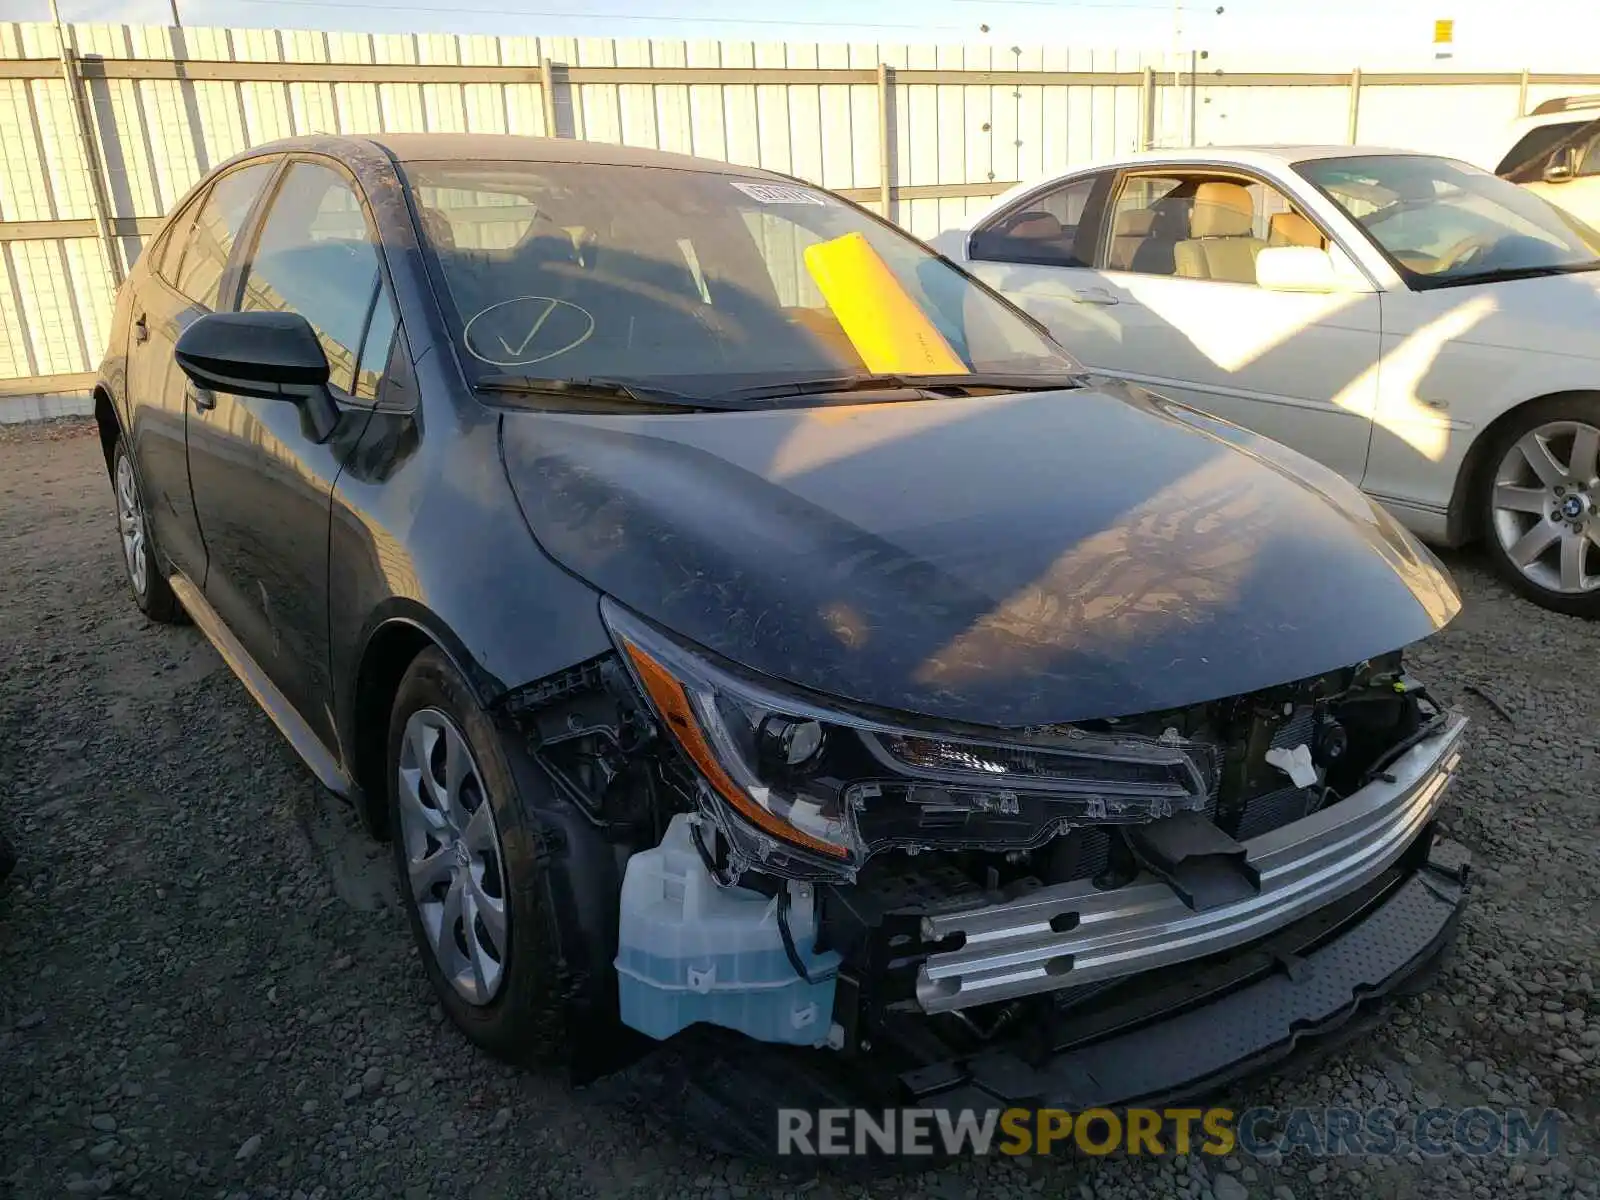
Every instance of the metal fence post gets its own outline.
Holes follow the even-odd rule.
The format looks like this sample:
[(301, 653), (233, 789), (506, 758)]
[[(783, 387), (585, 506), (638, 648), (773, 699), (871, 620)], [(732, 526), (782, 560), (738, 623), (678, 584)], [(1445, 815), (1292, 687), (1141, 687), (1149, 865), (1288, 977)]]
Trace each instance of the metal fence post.
[(893, 95), (892, 86), (892, 69), (886, 64), (880, 62), (877, 71), (877, 82), (879, 105), (880, 177), (880, 195), (881, 215), (887, 220), (893, 220), (893, 124), (891, 110)]
[(1154, 68), (1147, 66), (1143, 71), (1141, 86), (1141, 151), (1150, 149), (1154, 146), (1156, 117), (1155, 102), (1156, 74)]
[(90, 185), (89, 200), (109, 272), (115, 286), (120, 286), (126, 275), (125, 264), (111, 224), (109, 198), (95, 137), (82, 77), (75, 52), (69, 44), (67, 30), (61, 22), (56, 0), (51, 0), (51, 11), (56, 28), (63, 81), (74, 116)]
[(548, 56), (540, 59), (540, 80), (543, 114), (546, 127), (545, 137), (555, 138), (560, 136), (557, 120), (557, 108), (555, 96), (554, 73), (552, 63)]
[(1361, 68), (1357, 67), (1350, 72), (1347, 139), (1349, 144), (1354, 145), (1358, 143), (1359, 108), (1362, 73)]
[(1197, 143), (1198, 115), (1199, 104), (1197, 90), (1198, 56), (1197, 51), (1190, 51), (1189, 85), (1188, 142), (1189, 147), (1194, 147)]

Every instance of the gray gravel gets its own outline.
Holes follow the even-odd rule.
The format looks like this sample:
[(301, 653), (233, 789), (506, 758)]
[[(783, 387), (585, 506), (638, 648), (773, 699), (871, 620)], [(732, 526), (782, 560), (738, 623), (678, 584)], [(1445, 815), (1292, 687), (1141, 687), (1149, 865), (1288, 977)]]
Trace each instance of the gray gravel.
[[(104, 469), (85, 425), (69, 423), (0, 430), (0, 814), (23, 858), (0, 908), (0, 1195), (425, 1200), (430, 1197), (683, 1195), (716, 1198), (802, 1194), (814, 1200), (869, 1193), (837, 1175), (789, 1174), (713, 1156), (662, 1132), (662, 1122), (616, 1085), (575, 1091), (553, 1077), (503, 1068), (477, 1054), (443, 1023), (409, 943), (383, 852), (363, 839), (351, 814), (325, 797), (195, 630), (149, 625), (123, 593)], [(1426, 995), (1398, 1003), (1389, 1022), (1334, 1063), (1246, 1088), (1234, 1105), (1557, 1106), (1567, 1115), (1556, 1157), (1423, 1159), (1405, 1146), (1383, 1160), (1216, 1160), (978, 1161), (872, 1183), (872, 1196), (1275, 1197), (1600, 1195), (1600, 1002), (1593, 985), (1600, 968), (1600, 626), (1537, 611), (1492, 581), (1473, 554), (1449, 559), (1469, 599), (1462, 618), (1414, 656), (1414, 669), (1476, 718), (1467, 770), (1447, 823), (1477, 853), (1478, 886), (1454, 962)]]

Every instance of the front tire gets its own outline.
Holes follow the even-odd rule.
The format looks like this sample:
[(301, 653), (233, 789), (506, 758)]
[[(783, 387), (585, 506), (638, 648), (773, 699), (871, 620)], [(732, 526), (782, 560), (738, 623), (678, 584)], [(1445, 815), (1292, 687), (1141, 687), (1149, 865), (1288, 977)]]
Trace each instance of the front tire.
[(118, 531), (125, 575), (136, 603), (142, 612), (153, 621), (164, 624), (181, 624), (187, 616), (161, 571), (160, 560), (152, 535), (138, 477), (124, 438), (119, 434), (114, 446), (112, 457), (112, 482), (118, 520)]
[(552, 800), (543, 778), (514, 740), (499, 730), (445, 656), (431, 647), (417, 657), (402, 680), (392, 711), (388, 747), (391, 836), (399, 889), (428, 978), (444, 1011), (474, 1044), (513, 1063), (567, 1063), (575, 1052), (574, 1001), (582, 1001), (597, 972), (575, 970), (565, 946), (574, 917), (564, 902), (569, 861), (564, 841), (541, 816), (540, 807)]
[(1477, 492), (1488, 554), (1493, 567), (1515, 590), (1544, 607), (1578, 617), (1600, 618), (1600, 396), (1586, 394), (1553, 397), (1526, 405), (1506, 424), (1490, 447)]

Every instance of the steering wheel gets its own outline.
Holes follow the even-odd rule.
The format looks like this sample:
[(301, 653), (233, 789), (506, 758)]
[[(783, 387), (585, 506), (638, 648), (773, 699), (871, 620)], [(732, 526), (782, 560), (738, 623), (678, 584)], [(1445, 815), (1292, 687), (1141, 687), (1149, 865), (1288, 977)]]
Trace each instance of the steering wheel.
[(1459, 265), (1475, 261), (1480, 258), (1498, 242), (1498, 238), (1485, 234), (1474, 234), (1460, 240), (1434, 259), (1433, 274), (1439, 274)]

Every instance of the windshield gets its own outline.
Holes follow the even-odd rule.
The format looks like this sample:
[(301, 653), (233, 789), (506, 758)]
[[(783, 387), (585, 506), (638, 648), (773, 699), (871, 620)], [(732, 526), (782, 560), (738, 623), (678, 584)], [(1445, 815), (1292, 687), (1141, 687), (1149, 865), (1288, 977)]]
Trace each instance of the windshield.
[[(1051, 339), (1002, 301), (915, 241), (821, 189), (706, 172), (596, 164), (423, 162), (405, 167), (424, 231), (442, 270), (455, 335), (476, 381), (511, 375), (580, 381), (598, 378), (710, 397), (792, 382), (872, 374), (889, 368), (907, 376), (961, 371), (1068, 376), (1081, 370)], [(815, 251), (819, 243), (838, 245), (880, 261), (877, 291), (837, 287)], [(941, 370), (904, 370), (882, 346), (912, 327), (949, 344)], [(861, 332), (876, 319), (876, 342)]]
[(1600, 268), (1600, 234), (1525, 189), (1461, 162), (1421, 155), (1381, 155), (1310, 160), (1296, 164), (1295, 170), (1345, 210), (1415, 288), (1422, 288)]

